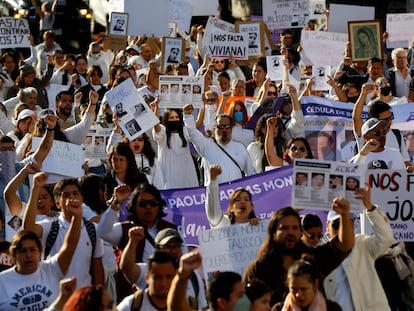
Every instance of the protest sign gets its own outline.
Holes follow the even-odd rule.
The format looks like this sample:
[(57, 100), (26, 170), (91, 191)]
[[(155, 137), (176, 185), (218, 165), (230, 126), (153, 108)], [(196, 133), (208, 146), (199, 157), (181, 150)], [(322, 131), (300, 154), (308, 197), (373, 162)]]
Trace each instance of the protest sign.
[(209, 16), (213, 15), (213, 16), (217, 14), (218, 2), (217, 0), (211, 0), (207, 1), (203, 0), (191, 0), (191, 2), (193, 6), (193, 16)]
[(82, 145), (81, 145), (85, 153), (85, 157), (91, 159), (97, 159), (106, 160), (107, 155), (106, 148), (110, 135), (112, 131), (112, 128), (104, 128), (97, 124), (93, 124), (90, 128), (86, 137)]
[(403, 13), (399, 14), (386, 14), (386, 30), (388, 34), (388, 37), (386, 42), (387, 48), (391, 48), (406, 47), (410, 45), (413, 38), (414, 34), (412, 30), (414, 26), (414, 13)]
[(29, 27), (28, 20), (24, 18), (17, 19), (12, 17), (0, 17), (0, 49), (13, 48), (23, 48), (31, 46), (29, 39), (30, 31)]
[(284, 64), (285, 56), (283, 55), (273, 55), (271, 56), (266, 56), (267, 74), (266, 78), (268, 78), (273, 81), (279, 82), (283, 80), (284, 79), (286, 70)]
[(129, 17), (128, 13), (112, 12), (111, 15), (111, 21), (108, 30), (108, 40), (109, 48), (115, 50), (120, 50), (125, 48), (125, 42), (127, 42), (128, 24)]
[(375, 17), (375, 7), (370, 6), (366, 6), (350, 5), (330, 3), (329, 7), (329, 11), (328, 28), (330, 32), (343, 33), (348, 33), (348, 21), (354, 21), (373, 20)]
[[(414, 204), (412, 198), (412, 193), (414, 185), (414, 175), (406, 173), (406, 170), (373, 170), (367, 172), (368, 176), (367, 179), (368, 183), (371, 187), (371, 199), (373, 204), (378, 204), (379, 208), (385, 213), (393, 231), (395, 240), (400, 241), (414, 241)], [(368, 234), (373, 233), (372, 228), (367, 219), (362, 224), (362, 231)]]
[(201, 252), (203, 259), (203, 269), (205, 280), (209, 280), (214, 274), (220, 271), (232, 271), (244, 275), (245, 269), (257, 256), (257, 254), (266, 236), (267, 231), (268, 219), (254, 226), (249, 224), (238, 224), (202, 231), (200, 231), (198, 238)]
[[(292, 171), (292, 166), (285, 166), (285, 167), (267, 172), (250, 176), (219, 185), (219, 195), (221, 208), (224, 212), (227, 208), (230, 196), (236, 189), (243, 188), (249, 191), (252, 195), (252, 200), (254, 204), (256, 217), (262, 220), (270, 218), (272, 213), (283, 207), (291, 206), (291, 191), (293, 182)], [(168, 208), (165, 210), (167, 214), (166, 219), (175, 223), (185, 239), (187, 243), (198, 245), (197, 235), (202, 231), (210, 228), (205, 212), (205, 199), (206, 187), (198, 187), (196, 188), (161, 190), (163, 198), (167, 201)]]
[(161, 62), (161, 71), (164, 72), (166, 71), (168, 65), (177, 65), (182, 62), (185, 56), (185, 43), (182, 38), (164, 37), (162, 39), (161, 51), (162, 49)]
[(289, 1), (281, 0), (263, 0), (262, 5), (263, 15), (263, 20), (267, 25), (270, 31), (277, 29), (294, 28), (301, 28), (306, 26), (309, 18), (309, 0), (293, 0)]
[(322, 19), (326, 18), (324, 12), (326, 9), (326, 1), (324, 0), (310, 0), (309, 6), (309, 10), (310, 16), (309, 14), (309, 19)]
[[(338, 33), (318, 31), (312, 31), (302, 30), (301, 37), (301, 46), (302, 48), (300, 53), (302, 62), (308, 65), (312, 65), (316, 64), (328, 66), (337, 66), (342, 61), (344, 49), (348, 39), (347, 33)], [(321, 57), (321, 52), (323, 52), (323, 57)]]
[(113, 112), (117, 114), (117, 116), (121, 118), (119, 122), (121, 128), (127, 136), (129, 140), (133, 140), (151, 128), (159, 122), (158, 118), (155, 115), (142, 97), (138, 92), (131, 79), (129, 78), (106, 93), (106, 97)]
[[(53, 183), (64, 177), (71, 177), (78, 178), (84, 175), (85, 173), (82, 167), (85, 158), (84, 151), (81, 146), (66, 142), (62, 141), (54, 140), (52, 147), (48, 155), (42, 164), (42, 171), (60, 176), (62, 177), (53, 179), (49, 175), (48, 183)], [(42, 138), (40, 137), (33, 137), (32, 144), (32, 150), (36, 150), (38, 147)]]
[(236, 29), (238, 33), (246, 33), (248, 36), (248, 56), (261, 56), (265, 54), (265, 24), (261, 21), (237, 21), (236, 24)]
[(204, 52), (211, 57), (226, 57), (228, 58), (233, 57), (237, 59), (243, 60), (248, 59), (248, 50), (249, 52), (248, 43), (249, 37), (247, 33), (237, 33), (218, 31), (203, 35), (203, 44)]
[(185, 0), (169, 0), (169, 22), (176, 22), (179, 30), (180, 29), (189, 33), (191, 24), (191, 19), (193, 15), (193, 9), (192, 2)]
[(215, 17), (210, 16), (207, 21), (204, 34), (205, 36), (211, 34), (209, 33), (218, 32), (227, 32), (234, 33), (236, 32), (235, 27), (235, 25), (233, 24), (217, 18)]
[(365, 172), (361, 166), (338, 161), (325, 161), (309, 159), (295, 159), (294, 168), (295, 183), (292, 193), (292, 203), (295, 208), (304, 208), (311, 209), (330, 210), (332, 201), (336, 197), (345, 197), (351, 204), (351, 209), (359, 212), (362, 206), (361, 201), (356, 199), (355, 194), (355, 190), (363, 186), (366, 179)]
[(124, 12), (128, 12), (129, 16), (128, 23), (128, 35), (133, 36), (142, 36), (144, 35), (149, 37), (153, 36), (157, 37), (168, 36), (169, 10), (169, 6), (165, 0), (153, 0), (149, 1), (145, 0), (139, 0), (137, 1), (124, 1)]
[(256, 126), (257, 123), (261, 116), (267, 113), (269, 114), (273, 114), (275, 115), (279, 110), (284, 101), (286, 96), (280, 96), (276, 98), (271, 98), (265, 99), (261, 105), (257, 107), (249, 121), (246, 123), (245, 128), (255, 130)]
[(328, 76), (330, 72), (330, 66), (326, 66), (314, 64), (312, 67), (312, 75), (313, 79), (312, 90), (328, 91), (330, 86), (329, 87), (328, 80)]
[(160, 93), (160, 101), (159, 106), (166, 108), (177, 108), (182, 109), (185, 104), (192, 103), (194, 107), (199, 108), (203, 105), (202, 99), (202, 95), (204, 92), (204, 76), (173, 76), (168, 75), (159, 77)]

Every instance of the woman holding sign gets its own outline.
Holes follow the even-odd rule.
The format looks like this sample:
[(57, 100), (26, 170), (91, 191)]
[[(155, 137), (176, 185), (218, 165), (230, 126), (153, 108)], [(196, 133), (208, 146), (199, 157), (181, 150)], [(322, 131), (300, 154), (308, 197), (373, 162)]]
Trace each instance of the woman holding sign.
[(217, 227), (230, 226), (228, 225), (235, 224), (248, 223), (252, 225), (257, 225), (259, 221), (255, 214), (250, 192), (244, 189), (237, 189), (231, 196), (229, 200), (229, 204), (225, 215), (220, 208), (219, 189), (216, 177), (221, 174), (221, 167), (218, 165), (210, 165), (210, 178), (206, 188), (206, 197), (205, 208), (207, 217), (212, 228)]

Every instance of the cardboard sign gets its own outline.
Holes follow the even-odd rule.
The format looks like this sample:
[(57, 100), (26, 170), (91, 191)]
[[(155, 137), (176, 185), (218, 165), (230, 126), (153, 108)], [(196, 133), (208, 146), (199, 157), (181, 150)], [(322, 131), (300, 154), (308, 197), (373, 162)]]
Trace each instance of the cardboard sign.
[(216, 31), (207, 35), (205, 33), (203, 40), (203, 44), (205, 53), (211, 57), (228, 57), (226, 58), (234, 57), (235, 59), (239, 59), (244, 60), (248, 59), (248, 33), (243, 34), (226, 32), (220, 32)]
[(312, 67), (312, 71), (313, 81), (312, 90), (328, 91), (330, 86), (329, 87), (328, 80), (328, 76), (330, 72), (330, 66), (317, 65), (313, 65)]
[(194, 107), (201, 108), (203, 104), (202, 99), (202, 95), (204, 92), (204, 76), (173, 76), (167, 75), (159, 77), (160, 95), (160, 107), (171, 108), (177, 108), (181, 109), (185, 104), (192, 103)]
[(248, 224), (236, 224), (229, 226), (200, 231), (198, 236), (199, 240), (200, 249), (203, 259), (203, 269), (205, 276), (205, 280), (209, 280), (216, 273), (220, 271), (232, 271), (243, 275), (247, 266), (255, 259), (260, 248), (266, 236), (267, 232), (268, 220), (262, 220), (255, 226)]
[(414, 13), (404, 13), (400, 14), (386, 14), (386, 29), (388, 36), (386, 43), (388, 48), (406, 47), (410, 44), (414, 34), (412, 30), (414, 27)]
[(309, 0), (293, 0), (289, 1), (281, 0), (263, 0), (262, 4), (263, 14), (263, 20), (267, 25), (270, 31), (273, 31), (274, 29), (297, 28), (301, 28), (306, 26), (309, 19)]
[(0, 49), (11, 48), (23, 48), (31, 46), (29, 39), (30, 31), (29, 27), (28, 20), (24, 18), (18, 19), (11, 17), (0, 17)]
[(112, 12), (111, 15), (111, 21), (109, 26), (108, 43), (110, 49), (116, 50), (120, 49), (124, 49), (127, 41), (128, 25), (129, 16), (128, 13)]
[[(310, 65), (316, 64), (330, 66), (337, 66), (342, 60), (345, 46), (348, 40), (347, 34), (343, 33), (338, 33), (318, 31), (310, 31), (302, 30), (301, 39), (301, 45), (302, 49), (300, 53), (303, 64)], [(321, 57), (321, 51), (323, 51), (323, 57)]]

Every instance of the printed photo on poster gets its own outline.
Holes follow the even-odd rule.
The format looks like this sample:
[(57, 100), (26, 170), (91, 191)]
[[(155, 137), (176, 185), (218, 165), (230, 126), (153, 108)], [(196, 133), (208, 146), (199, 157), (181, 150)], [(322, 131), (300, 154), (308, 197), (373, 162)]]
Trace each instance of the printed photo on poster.
[(113, 12), (111, 15), (111, 21), (109, 27), (109, 35), (125, 36), (127, 35), (128, 21), (128, 15), (127, 13)]
[(185, 56), (185, 43), (182, 38), (162, 37), (162, 51), (161, 64), (162, 70), (164, 73), (168, 65), (176, 65), (181, 62), (182, 62)]

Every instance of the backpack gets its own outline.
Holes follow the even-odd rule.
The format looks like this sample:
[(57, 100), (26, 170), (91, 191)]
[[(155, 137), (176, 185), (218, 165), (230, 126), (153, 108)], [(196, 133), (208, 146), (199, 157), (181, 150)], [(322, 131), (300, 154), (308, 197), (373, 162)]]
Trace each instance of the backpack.
[[(133, 293), (134, 297), (131, 309), (131, 311), (139, 311), (141, 307), (144, 293), (144, 289), (138, 289)], [(191, 309), (198, 310), (198, 307), (197, 298), (199, 294), (199, 286), (197, 277), (195, 273), (196, 272), (192, 272), (190, 279), (194, 289), (196, 297), (193, 301), (196, 305), (191, 305)]]
[[(58, 220), (54, 220), (51, 224), (51, 228), (47, 237), (45, 246), (44, 255), (44, 259), (46, 259), (50, 253), (50, 251), (55, 242), (56, 241), (59, 230), (59, 222)], [(93, 223), (83, 218), (83, 222), (87, 231), (87, 232), (92, 244), (92, 254), (94, 254), (96, 246), (96, 241), (97, 239), (95, 227)]]
[(403, 310), (405, 305), (414, 308), (414, 260), (406, 253), (404, 242), (400, 242), (391, 246), (385, 255), (377, 259), (376, 264), (376, 268), (391, 307), (397, 307)]

